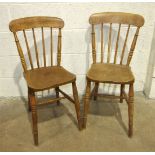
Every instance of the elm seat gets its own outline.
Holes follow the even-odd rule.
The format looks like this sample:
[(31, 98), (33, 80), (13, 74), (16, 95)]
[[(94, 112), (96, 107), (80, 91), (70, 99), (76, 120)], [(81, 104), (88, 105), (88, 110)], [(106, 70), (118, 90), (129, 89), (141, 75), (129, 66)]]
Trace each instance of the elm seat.
[(63, 85), (69, 83), (74, 82), (76, 80), (76, 76), (65, 69), (61, 66), (50, 66), (52, 67), (47, 67), (37, 68), (32, 70), (28, 70), (25, 74), (25, 76), (27, 83), (29, 87), (35, 90), (39, 90), (52, 88), (54, 87)]
[(109, 83), (113, 83), (117, 84), (118, 83), (122, 83), (126, 84), (132, 82), (134, 82), (134, 77), (131, 70), (129, 66), (116, 64), (104, 63), (95, 63), (97, 64), (92, 64), (92, 65), (87, 74), (87, 78), (90, 80), (94, 81), (95, 82), (102, 82), (107, 83), (105, 82)]

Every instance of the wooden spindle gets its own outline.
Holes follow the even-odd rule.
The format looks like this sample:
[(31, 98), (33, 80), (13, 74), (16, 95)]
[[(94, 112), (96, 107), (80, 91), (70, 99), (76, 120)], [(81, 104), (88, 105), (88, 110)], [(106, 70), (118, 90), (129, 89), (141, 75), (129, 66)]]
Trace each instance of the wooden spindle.
[(116, 64), (117, 58), (118, 46), (120, 35), (121, 24), (119, 24), (119, 28), (118, 31), (116, 44), (115, 51), (114, 60), (114, 64)]
[(35, 35), (34, 28), (32, 28), (33, 36), (35, 49), (36, 55), (37, 65), (39, 69), (40, 67), (39, 62), (39, 58), (37, 46), (36, 39)]
[(13, 35), (14, 33), (14, 36), (16, 44), (21, 61), (22, 65), (22, 66), (24, 70), (25, 73), (27, 71), (27, 67), (24, 56), (22, 49), (20, 44), (16, 33), (14, 31)]
[(128, 67), (130, 63), (132, 58), (133, 54), (136, 44), (139, 32), (139, 29), (141, 28), (138, 27), (134, 36), (134, 38), (132, 42), (130, 50), (127, 61), (127, 62)]
[(60, 66), (61, 60), (61, 28), (59, 28), (58, 40), (57, 53), (57, 65)]
[(103, 22), (101, 25), (101, 63), (103, 63), (104, 56), (103, 51)]
[(112, 27), (112, 23), (110, 23), (109, 37), (108, 44), (108, 50), (107, 63), (111, 62), (110, 61), (110, 57), (111, 43), (111, 39)]
[(29, 46), (26, 34), (25, 30), (23, 30), (24, 37), (25, 41), (28, 54), (29, 60), (31, 67), (32, 70), (33, 68), (33, 66), (32, 59)]
[(124, 56), (126, 45), (127, 41), (130, 28), (130, 25), (128, 25), (128, 27), (125, 40), (123, 47), (123, 50), (122, 51), (120, 64), (122, 64)]
[(50, 29), (51, 31), (51, 43), (50, 41), (51, 45), (51, 66), (53, 66), (53, 39), (52, 28)]
[(44, 63), (44, 67), (46, 67), (46, 57), (45, 44), (44, 34), (44, 30), (42, 26), (41, 28), (42, 34), (42, 39), (43, 53)]
[(92, 25), (92, 53), (93, 59), (93, 63), (96, 63), (96, 47), (95, 34), (94, 25)]

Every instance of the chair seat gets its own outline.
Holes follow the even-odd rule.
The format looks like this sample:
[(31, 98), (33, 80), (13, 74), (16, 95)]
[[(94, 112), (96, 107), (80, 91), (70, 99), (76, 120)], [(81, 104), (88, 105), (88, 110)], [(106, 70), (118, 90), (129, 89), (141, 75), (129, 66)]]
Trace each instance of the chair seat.
[(31, 70), (28, 70), (25, 74), (25, 78), (27, 82), (28, 86), (29, 87), (35, 90), (42, 90), (47, 89), (58, 86), (65, 84), (70, 83), (76, 80), (76, 76), (65, 69), (63, 67), (59, 66), (54, 66), (50, 67), (44, 67)]
[(115, 84), (122, 83), (120, 84), (125, 83), (129, 83), (134, 82), (134, 77), (131, 70), (129, 66), (123, 65), (114, 64), (106, 63), (95, 63), (97, 64), (92, 64), (92, 65), (87, 74), (87, 78), (92, 81), (96, 82), (111, 83), (117, 83)]

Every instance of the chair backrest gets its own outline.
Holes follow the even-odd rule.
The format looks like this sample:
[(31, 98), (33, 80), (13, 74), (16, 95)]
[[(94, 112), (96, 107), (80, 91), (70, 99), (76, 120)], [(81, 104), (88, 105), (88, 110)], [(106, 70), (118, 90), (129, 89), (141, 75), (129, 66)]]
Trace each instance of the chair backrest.
[[(105, 52), (107, 55), (106, 62), (104, 63), (112, 63), (117, 64), (117, 63), (121, 64), (122, 65), (126, 47), (128, 39), (130, 28), (131, 30), (131, 27), (137, 28), (136, 29), (133, 39), (131, 43), (130, 50), (128, 51), (127, 62), (124, 64), (129, 65), (134, 51), (138, 35), (140, 27), (142, 27), (144, 23), (144, 19), (142, 16), (135, 14), (119, 12), (105, 12), (101, 13), (96, 13), (91, 15), (89, 19), (89, 22), (92, 26), (92, 51), (93, 63), (96, 63), (96, 50), (95, 29), (96, 31), (95, 27), (96, 25), (100, 25), (100, 29), (99, 27), (100, 33), (100, 37), (101, 47), (100, 45), (101, 53), (101, 57), (100, 61), (102, 64), (105, 60), (104, 58), (105, 56)], [(111, 57), (110, 58), (111, 54), (112, 34), (112, 27), (113, 25), (117, 25), (118, 27), (116, 41), (114, 45), (115, 46), (114, 51), (113, 58), (112, 62), (110, 61)], [(124, 43), (122, 49), (120, 53), (120, 59), (118, 63), (117, 61), (118, 50), (121, 34), (121, 28), (125, 26), (127, 26), (127, 29), (125, 34), (122, 35), (125, 36)], [(108, 38), (107, 53), (104, 50), (104, 42), (105, 44), (104, 37), (104, 29), (103, 31), (104, 25), (106, 25), (108, 24), (109, 26)]]
[(51, 66), (53, 66), (53, 30), (58, 29), (58, 33), (57, 52), (57, 65), (60, 66), (61, 60), (61, 30), (64, 26), (64, 22), (62, 19), (55, 17), (37, 16), (33, 17), (28, 17), (17, 19), (14, 20), (10, 22), (9, 27), (11, 32), (13, 32), (16, 44), (21, 61), (24, 71), (25, 73), (28, 69), (28, 65), (25, 60), (25, 55), (24, 57), (23, 49), (19, 40), (19, 38), (17, 34), (17, 32), (22, 32), (24, 37), (26, 47), (30, 65), (32, 70), (33, 68), (34, 70), (34, 61), (32, 58), (32, 53), (30, 50), (29, 42), (27, 36), (27, 31), (32, 31), (33, 40), (34, 44), (36, 63), (37, 61), (37, 67), (40, 68), (41, 66), (39, 59), (38, 49), (37, 44), (35, 32), (36, 29), (40, 29), (42, 41), (43, 61), (43, 67), (46, 67), (46, 50), (45, 43), (44, 30), (45, 28), (49, 28), (50, 32), (50, 46), (51, 62)]

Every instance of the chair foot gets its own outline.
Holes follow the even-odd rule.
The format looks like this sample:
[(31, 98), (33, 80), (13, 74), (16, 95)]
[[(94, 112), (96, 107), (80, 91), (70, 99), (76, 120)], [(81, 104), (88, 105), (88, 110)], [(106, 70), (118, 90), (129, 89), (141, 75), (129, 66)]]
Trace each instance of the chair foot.
[(86, 129), (87, 118), (83, 118), (83, 127), (82, 125), (83, 129)]
[(34, 133), (34, 142), (35, 146), (36, 146), (40, 145), (38, 143), (38, 133), (35, 135)]
[(79, 120), (78, 121), (78, 127), (80, 131), (83, 129), (82, 124), (82, 119), (81, 119)]
[(133, 135), (133, 131), (131, 130), (129, 130), (128, 135), (129, 138), (132, 138)]

